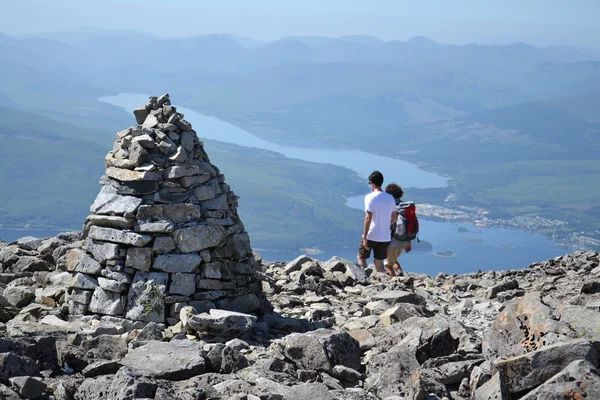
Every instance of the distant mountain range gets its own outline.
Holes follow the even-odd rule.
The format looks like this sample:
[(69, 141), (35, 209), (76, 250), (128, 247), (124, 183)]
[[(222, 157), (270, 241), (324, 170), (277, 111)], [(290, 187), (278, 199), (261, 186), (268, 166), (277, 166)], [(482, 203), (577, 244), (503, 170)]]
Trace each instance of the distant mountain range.
[[(556, 217), (600, 230), (600, 216), (586, 212), (600, 205), (600, 196), (595, 196), (592, 182), (600, 148), (600, 50), (562, 46), (538, 47), (522, 43), (503, 45), (458, 45), (438, 43), (422, 36), (405, 41), (384, 41), (370, 36), (320, 37), (287, 37), (268, 42), (225, 34), (175, 38), (165, 38), (129, 31), (115, 32), (90, 29), (79, 32), (50, 33), (21, 38), (0, 34), (0, 114), (12, 116), (0, 124), (0, 136), (17, 130), (69, 139), (71, 148), (93, 142), (109, 147), (115, 131), (131, 125), (131, 118), (117, 108), (97, 101), (100, 96), (124, 92), (153, 93), (169, 92), (178, 104), (224, 119), (270, 140), (291, 144), (306, 139), (340, 147), (355, 148), (417, 162), (455, 177), (448, 191), (456, 191), (466, 203), (483, 205), (508, 214), (531, 212), (536, 215), (564, 206), (552, 201), (568, 191), (579, 206)], [(524, 194), (532, 184), (509, 190), (507, 180), (495, 178), (503, 168), (524, 179), (543, 181), (558, 192), (543, 193), (551, 200), (532, 206), (533, 193)], [(24, 145), (14, 147), (23, 159), (31, 158)], [(517, 171), (509, 163), (539, 163)], [(495, 197), (503, 200), (497, 204), (489, 203)], [(269, 225), (269, 219), (252, 223)], [(553, 175), (543, 173), (542, 163)], [(29, 176), (33, 185), (39, 177)], [(572, 163), (585, 162), (585, 168)]]

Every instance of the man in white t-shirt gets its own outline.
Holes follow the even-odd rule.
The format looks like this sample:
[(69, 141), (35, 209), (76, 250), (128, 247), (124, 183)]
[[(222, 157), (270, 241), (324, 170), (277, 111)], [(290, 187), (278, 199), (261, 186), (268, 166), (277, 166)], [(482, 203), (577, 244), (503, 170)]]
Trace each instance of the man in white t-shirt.
[(397, 221), (398, 216), (395, 203), (393, 196), (381, 190), (384, 179), (380, 171), (374, 171), (369, 177), (369, 184), (373, 192), (365, 196), (365, 215), (362, 238), (357, 258), (360, 266), (367, 267), (367, 260), (371, 254), (371, 248), (374, 252), (374, 264), (378, 272), (384, 272), (384, 265), (383, 261), (386, 259), (387, 251), (391, 238), (391, 225)]

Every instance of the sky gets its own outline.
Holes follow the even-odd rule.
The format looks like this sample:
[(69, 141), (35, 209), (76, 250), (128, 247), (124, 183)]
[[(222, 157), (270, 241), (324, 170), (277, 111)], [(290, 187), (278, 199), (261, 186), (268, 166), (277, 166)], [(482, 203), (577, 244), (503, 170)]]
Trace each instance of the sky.
[(385, 40), (405, 40), (415, 36), (426, 36), (441, 43), (506, 43), (520, 41), (543, 46), (552, 45), (570, 45), (600, 48), (600, 0), (590, 0), (369, 0), (173, 0), (25, 0), (11, 1), (5, 0), (0, 15), (0, 32), (15, 36), (31, 35), (36, 33), (93, 28), (116, 30), (140, 31), (161, 36), (185, 36), (215, 33), (229, 33), (261, 40), (273, 40), (289, 35), (312, 36), (338, 36), (358, 34), (375, 36)]

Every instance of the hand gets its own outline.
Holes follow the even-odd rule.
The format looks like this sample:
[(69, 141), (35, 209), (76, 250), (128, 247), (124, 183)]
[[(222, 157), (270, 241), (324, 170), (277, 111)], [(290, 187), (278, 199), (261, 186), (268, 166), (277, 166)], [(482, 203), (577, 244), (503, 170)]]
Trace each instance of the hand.
[(405, 252), (407, 253), (411, 251), (412, 250), (412, 246), (411, 242), (407, 242), (409, 243), (405, 246)]
[(366, 250), (370, 250), (369, 246), (367, 244), (367, 239), (364, 237), (363, 237), (361, 242), (364, 249), (365, 248)]

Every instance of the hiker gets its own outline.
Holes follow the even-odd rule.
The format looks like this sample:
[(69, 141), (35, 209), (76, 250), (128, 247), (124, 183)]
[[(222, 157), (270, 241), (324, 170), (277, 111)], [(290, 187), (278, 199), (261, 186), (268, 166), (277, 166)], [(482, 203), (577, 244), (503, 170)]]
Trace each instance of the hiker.
[(380, 171), (374, 171), (369, 177), (369, 182), (372, 192), (365, 196), (365, 216), (363, 228), (363, 233), (357, 257), (359, 266), (367, 267), (367, 260), (371, 254), (371, 249), (373, 250), (374, 264), (378, 272), (384, 272), (384, 261), (387, 255), (387, 249), (391, 241), (390, 225), (396, 222), (398, 215), (393, 196), (381, 190), (384, 179)]
[[(403, 276), (403, 271), (398, 259), (403, 251), (407, 253), (411, 251), (412, 247), (410, 240), (404, 241), (398, 240), (392, 233), (390, 245), (387, 250), (386, 264), (385, 265), (388, 275), (395, 276)], [(398, 210), (398, 206), (402, 201), (401, 199), (404, 193), (401, 187), (394, 183), (392, 183), (386, 186), (385, 191), (386, 192), (392, 195), (395, 201), (397, 212)], [(397, 218), (397, 224), (403, 223), (401, 218)], [(402, 231), (406, 229), (405, 227), (401, 227)], [(396, 225), (392, 227), (396, 230)]]

